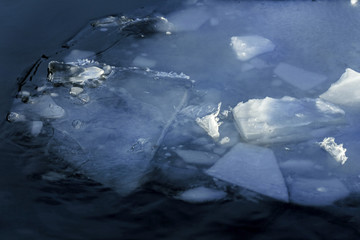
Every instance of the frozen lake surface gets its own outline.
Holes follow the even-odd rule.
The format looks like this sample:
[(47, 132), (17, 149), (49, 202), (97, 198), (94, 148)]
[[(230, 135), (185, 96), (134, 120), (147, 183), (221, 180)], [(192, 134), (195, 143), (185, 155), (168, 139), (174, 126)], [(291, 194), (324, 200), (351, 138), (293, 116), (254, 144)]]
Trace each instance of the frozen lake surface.
[[(212, 1), (187, 1), (177, 7), (130, 15), (115, 15), (93, 20), (67, 42), (39, 58), (20, 78), (18, 92), (14, 99), (2, 134), (6, 142), (12, 146), (9, 156), (22, 156), (18, 164), (35, 190), (32, 201), (24, 203), (29, 206), (29, 213), (19, 215), (20, 219), (36, 215), (38, 220), (33, 227), (16, 227), (16, 217), (11, 217), (3, 236), (10, 236), (13, 228), (19, 237), (74, 239), (103, 239), (104, 235), (141, 239), (151, 233), (152, 238), (175, 239), (232, 239), (238, 235), (256, 239), (289, 239), (295, 234), (300, 239), (334, 239), (359, 237), (360, 164), (359, 157), (360, 131), (358, 124), (360, 117), (360, 29), (360, 10), (356, 3), (317, 1), (292, 2)], [(4, 206), (10, 206), (22, 193), (3, 190), (0, 194)], [(175, 224), (184, 230), (172, 236)], [(301, 228), (297, 219), (308, 219)], [(149, 222), (155, 224), (149, 230)]]

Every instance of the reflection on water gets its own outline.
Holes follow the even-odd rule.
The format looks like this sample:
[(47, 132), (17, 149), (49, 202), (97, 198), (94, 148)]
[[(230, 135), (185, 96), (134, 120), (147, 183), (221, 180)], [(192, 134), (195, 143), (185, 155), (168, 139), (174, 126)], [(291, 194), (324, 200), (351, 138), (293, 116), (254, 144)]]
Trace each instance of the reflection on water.
[(270, 239), (348, 239), (359, 237), (359, 204), (358, 123), (359, 115), (357, 107), (359, 46), (358, 41), (360, 33), (357, 29), (359, 13), (356, 4), (340, 2), (233, 2), (187, 1), (181, 9), (138, 18), (112, 16), (93, 21), (59, 49), (41, 57), (22, 77), (17, 95), (3, 131), (2, 148), (4, 155), (1, 178), (4, 185), (0, 193), (2, 215), (8, 217), (1, 219), (2, 233), (6, 239), (145, 239), (235, 239), (239, 238)]

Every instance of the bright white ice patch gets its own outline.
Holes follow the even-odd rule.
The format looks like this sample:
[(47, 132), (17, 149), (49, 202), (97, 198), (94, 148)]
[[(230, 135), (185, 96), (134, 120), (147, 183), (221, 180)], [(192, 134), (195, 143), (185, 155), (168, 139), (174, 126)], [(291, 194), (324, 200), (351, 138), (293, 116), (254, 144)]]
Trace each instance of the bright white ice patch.
[(209, 136), (216, 140), (218, 139), (220, 135), (219, 130), (219, 126), (222, 124), (219, 121), (218, 114), (219, 116), (221, 105), (221, 103), (219, 103), (218, 106), (218, 108), (216, 112), (205, 116), (201, 118), (197, 118), (196, 120), (197, 124), (201, 127), (207, 132)]
[(349, 68), (347, 68), (338, 81), (332, 84), (330, 88), (324, 93), (320, 95), (320, 98), (327, 100), (336, 104), (344, 105), (352, 107), (358, 107), (360, 103), (360, 73), (357, 72)]
[(185, 191), (180, 194), (177, 198), (184, 201), (192, 203), (198, 203), (209, 202), (218, 201), (226, 197), (226, 193), (222, 191), (204, 187), (199, 187), (191, 189)]
[(336, 144), (335, 139), (334, 137), (325, 137), (322, 142), (319, 143), (319, 145), (331, 155), (335, 160), (343, 165), (347, 160), (348, 158), (345, 153), (346, 153), (347, 149), (343, 147), (343, 144)]
[(238, 59), (242, 61), (246, 61), (256, 56), (264, 53), (269, 52), (274, 50), (275, 46), (270, 40), (260, 36), (252, 35), (254, 36), (235, 36), (231, 37), (231, 45), (236, 54)]
[(290, 65), (286, 63), (281, 63), (274, 69), (274, 73), (278, 76), (285, 81), (298, 88), (302, 90), (309, 90), (323, 82), (327, 79), (326, 76), (319, 74), (307, 71), (303, 69)]
[(270, 197), (283, 201), (288, 202), (288, 192), (282, 175), (272, 150), (265, 148), (243, 143), (238, 143), (223, 157), (216, 162), (211, 168), (206, 171), (207, 174), (214, 177), (228, 182), (251, 190)]
[(238, 129), (242, 137), (249, 142), (264, 143), (268, 143), (292, 141), (311, 138), (316, 129), (326, 129), (332, 126), (344, 122), (344, 111), (334, 105), (318, 99), (297, 99), (290, 97), (285, 97), (277, 99), (267, 97), (263, 99), (252, 99), (245, 103), (241, 102), (233, 109), (234, 118)]

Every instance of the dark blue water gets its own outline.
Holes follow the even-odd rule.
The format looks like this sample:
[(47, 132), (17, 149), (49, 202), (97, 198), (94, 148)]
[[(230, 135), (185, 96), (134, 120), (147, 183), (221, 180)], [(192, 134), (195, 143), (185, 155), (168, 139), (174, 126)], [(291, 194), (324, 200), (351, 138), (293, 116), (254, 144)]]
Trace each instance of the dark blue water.
[[(331, 206), (317, 207), (307, 207), (281, 202), (264, 197), (251, 198), (247, 195), (235, 195), (221, 202), (197, 204), (182, 202), (171, 197), (171, 188), (159, 177), (154, 177), (137, 191), (123, 198), (110, 188), (90, 179), (85, 175), (72, 171), (71, 167), (57, 155), (46, 151), (47, 138), (39, 138), (35, 141), (20, 133), (9, 136), (12, 125), (4, 120), (18, 89), (17, 81), (28, 80), (27, 74), (38, 60), (54, 57), (64, 44), (93, 19), (119, 13), (130, 16), (144, 16), (158, 12), (164, 15), (181, 7), (183, 4), (166, 1), (154, 1), (150, 4), (146, 1), (127, 2), (121, 1), (63, 1), (50, 3), (46, 1), (19, 1), (15, 2), (2, 0), (0, 11), (0, 28), (3, 33), (0, 42), (1, 84), (1, 104), (0, 108), (3, 118), (1, 122), (0, 149), (0, 239), (360, 239), (360, 207), (359, 197), (353, 194)], [(285, 13), (287, 9), (300, 11), (311, 7), (312, 1), (295, 2), (279, 5)], [(325, 63), (316, 65), (328, 70), (330, 76), (338, 76), (344, 68), (343, 59), (339, 55), (338, 69), (327, 69)], [(215, 58), (198, 71), (194, 69), (192, 73), (200, 80), (206, 76), (205, 68), (219, 63)], [(183, 68), (190, 69), (180, 56), (179, 65), (169, 67), (165, 61), (161, 67), (179, 71)], [(271, 36), (271, 32), (254, 15), (254, 25)], [(222, 67), (220, 73), (209, 82), (216, 86), (216, 77), (229, 76), (227, 67)], [(250, 8), (262, 6), (247, 1), (246, 7)], [(286, 25), (286, 13), (283, 19), (273, 19)], [(307, 62), (298, 55), (297, 62)], [(114, 59), (118, 65), (127, 61)], [(57, 173), (46, 178), (43, 173)], [(314, 16), (315, 20), (321, 22), (321, 17)], [(286, 32), (285, 36), (291, 39), (291, 33)], [(294, 91), (292, 94), (301, 96), (302, 93)], [(266, 5), (277, 9), (277, 4)], [(337, 12), (335, 7), (330, 6), (331, 11)], [(285, 41), (282, 46), (290, 48)], [(254, 96), (263, 94), (255, 91)], [(229, 98), (229, 104), (236, 100)], [(353, 59), (349, 64), (357, 64)], [(316, 92), (326, 88), (321, 86)], [(304, 39), (313, 37), (307, 34)], [(190, 41), (185, 34), (184, 40)], [(325, 51), (329, 51), (330, 42)], [(195, 58), (197, 53), (190, 53)], [(318, 93), (310, 92), (310, 96)], [(167, 51), (162, 49), (159, 54)]]

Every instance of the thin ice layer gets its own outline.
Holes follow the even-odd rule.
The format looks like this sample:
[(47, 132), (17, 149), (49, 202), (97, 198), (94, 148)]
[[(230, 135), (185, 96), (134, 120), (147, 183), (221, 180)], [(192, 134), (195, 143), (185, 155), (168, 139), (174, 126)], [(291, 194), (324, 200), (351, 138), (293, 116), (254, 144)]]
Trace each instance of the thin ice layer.
[(272, 150), (265, 148), (243, 143), (238, 143), (225, 155), (214, 164), (211, 168), (206, 171), (207, 174), (214, 177), (225, 181), (248, 189), (273, 198), (283, 201), (288, 202), (288, 194), (284, 179)]
[(331, 102), (337, 104), (353, 107), (358, 107), (360, 103), (360, 73), (357, 72), (349, 68), (347, 68), (338, 81), (331, 85), (331, 87), (324, 93), (320, 95), (320, 98)]
[(238, 59), (242, 61), (246, 61), (256, 56), (264, 53), (269, 52), (274, 50), (275, 46), (270, 40), (260, 36), (252, 35), (254, 36), (235, 36), (231, 37), (231, 44), (230, 44), (235, 52)]
[(311, 72), (286, 63), (281, 63), (274, 69), (274, 73), (280, 77), (280, 78), (294, 86), (302, 90), (309, 90), (320, 84), (325, 81), (326, 81), (327, 77), (323, 75), (316, 73)]
[(233, 109), (233, 113), (236, 125), (241, 135), (246, 141), (258, 143), (265, 143), (284, 142), (301, 140), (310, 138), (317, 134), (317, 130), (321, 129), (325, 131), (329, 130), (333, 127), (343, 122), (345, 113), (342, 109), (332, 104), (319, 99), (297, 99), (290, 97), (285, 97), (278, 99), (267, 97), (263, 99), (252, 99), (245, 103), (241, 102)]
[(196, 187), (198, 188), (193, 188), (185, 191), (178, 195), (177, 198), (183, 201), (189, 202), (192, 203), (196, 203), (211, 202), (220, 200), (226, 197), (226, 192), (205, 187)]

